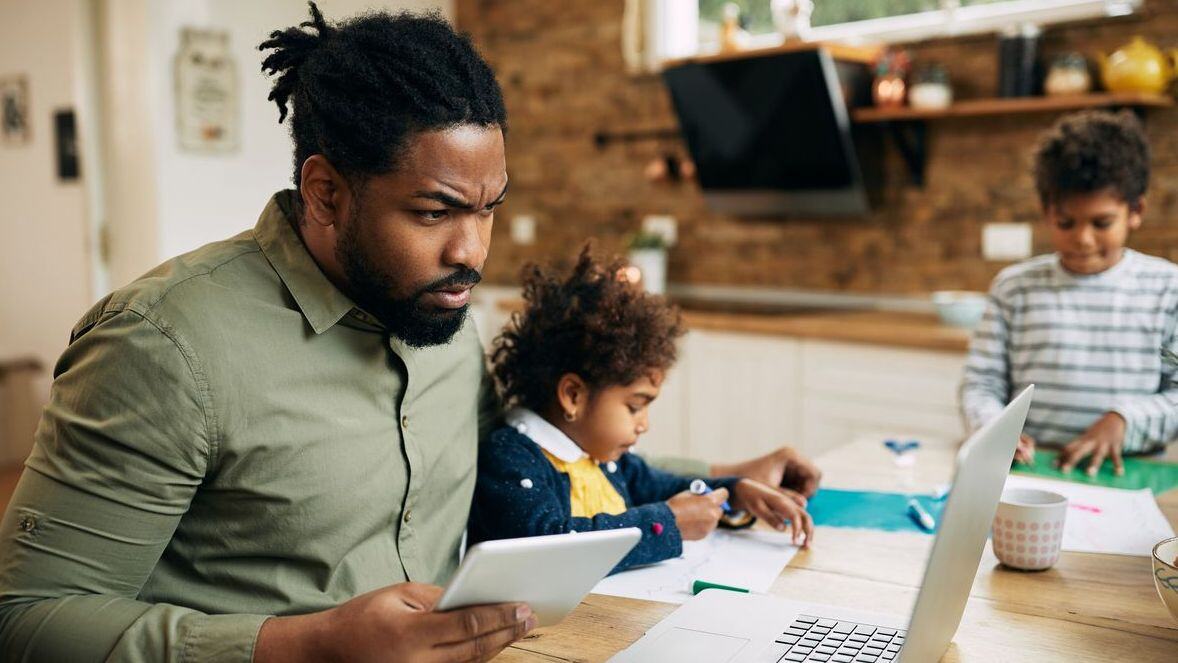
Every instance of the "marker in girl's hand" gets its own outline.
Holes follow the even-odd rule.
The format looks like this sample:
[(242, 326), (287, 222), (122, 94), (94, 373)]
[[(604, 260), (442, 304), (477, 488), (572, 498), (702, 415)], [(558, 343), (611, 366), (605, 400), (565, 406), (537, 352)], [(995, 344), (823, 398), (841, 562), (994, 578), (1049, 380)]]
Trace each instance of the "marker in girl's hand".
[[(690, 492), (697, 495), (707, 495), (713, 491), (703, 479), (695, 479), (690, 483), (689, 490)], [(728, 502), (726, 501), (721, 504), (722, 509), (726, 514), (733, 512)]]

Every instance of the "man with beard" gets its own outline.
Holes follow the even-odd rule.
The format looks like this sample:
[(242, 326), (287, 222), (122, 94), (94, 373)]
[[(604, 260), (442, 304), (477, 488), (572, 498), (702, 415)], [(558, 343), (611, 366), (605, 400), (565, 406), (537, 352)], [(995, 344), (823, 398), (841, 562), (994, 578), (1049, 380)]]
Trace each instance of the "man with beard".
[(456, 567), (474, 483), (484, 363), (476, 332), (466, 321), (468, 296), (487, 258), (493, 213), (506, 194), (503, 100), (493, 74), (468, 41), (439, 17), (373, 13), (330, 25), (312, 4), (312, 21), (270, 35), (263, 68), (277, 77), (271, 96), (293, 128), (296, 189), (274, 195), (253, 230), (171, 260), (100, 301), (82, 318), (56, 368), (52, 394), (24, 474), (0, 530), (0, 659), (30, 661), (456, 661), (488, 659), (535, 626), (528, 605), (508, 604), (432, 613), (442, 583)]
[[(53, 390), (21, 481), (0, 526), (0, 661), (460, 661), (489, 659), (536, 624), (528, 605), (508, 604), (433, 614), (441, 584), (455, 571), (473, 491), (478, 440), (499, 415), (475, 329), (466, 322), (469, 295), (487, 258), (493, 214), (508, 190), (503, 144), (506, 118), (500, 87), (469, 41), (437, 17), (374, 13), (329, 25), (312, 3), (310, 22), (274, 33), (262, 46), (281, 122), (290, 116), (296, 189), (274, 194), (253, 230), (175, 258), (97, 303), (79, 322), (55, 370)], [(713, 472), (747, 475), (813, 494), (819, 473), (795, 452), (783, 449), (741, 465), (712, 467)]]

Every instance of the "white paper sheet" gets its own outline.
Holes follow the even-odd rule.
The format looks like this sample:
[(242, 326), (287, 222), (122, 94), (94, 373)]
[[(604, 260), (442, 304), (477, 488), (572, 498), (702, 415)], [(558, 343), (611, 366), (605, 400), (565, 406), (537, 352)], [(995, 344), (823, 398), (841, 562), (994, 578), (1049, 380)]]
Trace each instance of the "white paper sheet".
[(1158, 506), (1151, 489), (1128, 490), (1099, 487), (1054, 480), (1012, 475), (1007, 479), (1006, 488), (1027, 488), (1048, 490), (1068, 497), (1069, 505), (1061, 548), (1065, 551), (1149, 556), (1157, 542), (1176, 535)]
[(684, 556), (645, 567), (626, 571), (603, 579), (592, 591), (596, 593), (672, 603), (682, 603), (692, 597), (690, 587), (695, 579), (749, 589), (756, 592), (765, 592), (799, 549), (790, 543), (790, 535), (773, 532), (748, 530), (735, 531), (717, 530), (703, 540), (684, 542)]

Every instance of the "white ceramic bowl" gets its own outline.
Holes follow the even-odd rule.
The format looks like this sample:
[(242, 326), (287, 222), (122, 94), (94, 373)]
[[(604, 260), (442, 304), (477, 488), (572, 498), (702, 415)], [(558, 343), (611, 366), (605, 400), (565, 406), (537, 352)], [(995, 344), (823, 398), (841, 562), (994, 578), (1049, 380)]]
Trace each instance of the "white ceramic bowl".
[(985, 293), (970, 291), (937, 291), (932, 294), (931, 298), (939, 316), (944, 323), (948, 325), (966, 328), (975, 328), (983, 316), (986, 306), (986, 297)]
[(1152, 561), (1155, 587), (1162, 601), (1174, 619), (1178, 621), (1178, 565), (1178, 536), (1160, 542), (1153, 548)]

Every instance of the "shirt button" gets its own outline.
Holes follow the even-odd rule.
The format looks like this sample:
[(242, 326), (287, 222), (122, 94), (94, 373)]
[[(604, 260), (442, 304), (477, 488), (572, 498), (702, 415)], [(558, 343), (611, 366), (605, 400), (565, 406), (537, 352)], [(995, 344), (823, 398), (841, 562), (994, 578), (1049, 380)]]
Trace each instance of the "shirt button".
[(401, 426), (404, 430), (408, 428), (409, 420), (407, 415), (403, 415), (401, 419)]
[(29, 532), (33, 531), (36, 527), (37, 524), (35, 518), (28, 516), (24, 516), (19, 523), (19, 527), (22, 531)]
[(407, 524), (411, 522), (412, 518), (412, 510), (407, 508), (403, 516), (403, 521)]

